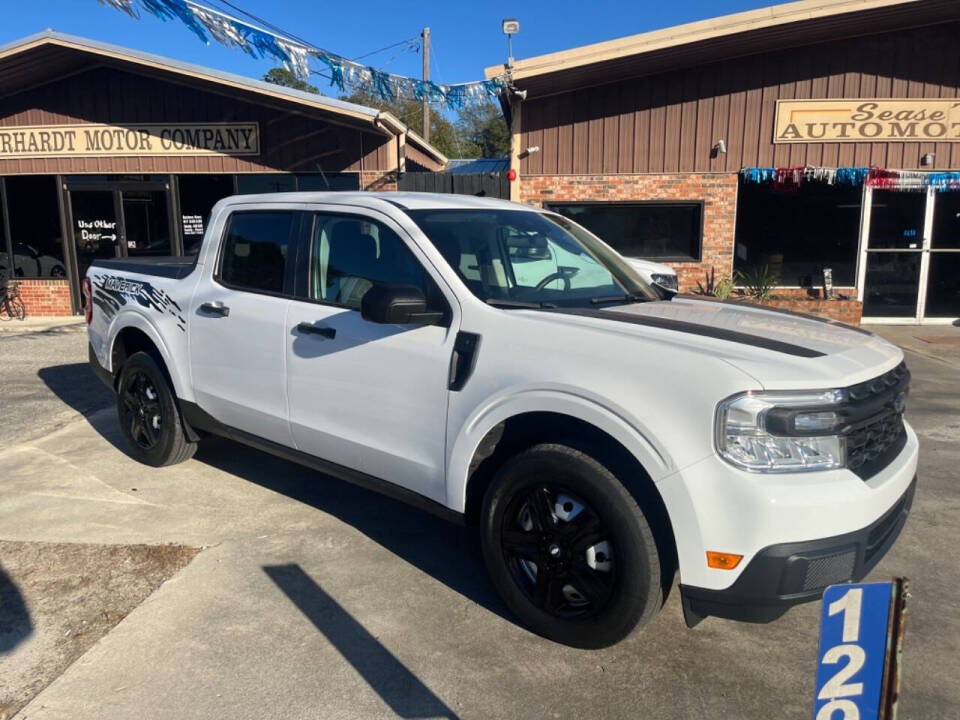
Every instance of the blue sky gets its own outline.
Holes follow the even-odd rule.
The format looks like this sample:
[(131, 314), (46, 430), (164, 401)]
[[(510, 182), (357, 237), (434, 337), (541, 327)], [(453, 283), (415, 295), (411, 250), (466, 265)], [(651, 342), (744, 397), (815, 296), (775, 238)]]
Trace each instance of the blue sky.
[[(777, 4), (768, 0), (637, 0), (621, 3), (575, 0), (540, 0), (524, 2), (465, 2), (461, 0), (394, 2), (379, 0), (349, 0), (345, 2), (325, 2), (321, 0), (231, 0), (234, 4), (329, 51), (352, 58), (418, 35), (422, 27), (430, 26), (433, 44), (432, 79), (446, 84), (482, 79), (484, 68), (506, 60), (506, 39), (501, 33), (500, 20), (505, 17), (518, 17), (522, 30), (514, 39), (514, 54), (518, 59), (692, 21)], [(261, 76), (272, 64), (214, 44), (205, 47), (186, 27), (176, 21), (163, 22), (147, 14), (138, 22), (93, 0), (2, 0), (4, 21), (0, 27), (0, 45), (49, 28), (250, 76)], [(421, 61), (418, 54), (391, 50), (366, 58), (366, 62), (386, 71), (419, 77)], [(337, 94), (322, 77), (313, 82), (329, 94)]]

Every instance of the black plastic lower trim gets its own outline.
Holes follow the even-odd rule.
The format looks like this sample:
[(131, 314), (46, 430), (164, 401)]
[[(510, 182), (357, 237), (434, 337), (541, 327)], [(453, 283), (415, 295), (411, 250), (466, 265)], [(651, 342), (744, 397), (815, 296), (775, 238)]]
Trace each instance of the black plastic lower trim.
[(858, 582), (870, 572), (894, 543), (905, 523), (913, 501), (917, 480), (915, 476), (908, 489), (884, 515), (869, 526), (847, 534), (810, 541), (772, 545), (758, 552), (734, 583), (725, 590), (713, 590), (680, 584), (682, 604), (687, 626), (693, 627), (708, 615), (749, 622), (769, 622), (783, 615), (791, 606), (819, 599), (827, 586), (847, 582)]
[(92, 344), (88, 343), (88, 359), (90, 366), (94, 373), (111, 391), (115, 391), (115, 378), (113, 374), (101, 365), (92, 347)]
[(459, 525), (465, 525), (465, 515), (420, 494), (383, 479), (322, 459), (226, 425), (218, 421), (193, 402), (178, 399), (185, 425), (195, 432), (199, 430), (230, 439), (384, 495), (413, 506)]

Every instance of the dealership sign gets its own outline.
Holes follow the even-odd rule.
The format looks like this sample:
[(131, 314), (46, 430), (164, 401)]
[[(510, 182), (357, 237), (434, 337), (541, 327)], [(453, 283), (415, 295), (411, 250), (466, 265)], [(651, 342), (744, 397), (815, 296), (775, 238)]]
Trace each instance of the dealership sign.
[(923, 141), (928, 142), (960, 142), (960, 100), (946, 100), (850, 99), (846, 100), (781, 100), (777, 102), (774, 143), (783, 143)]
[(95, 124), (18, 127), (0, 127), (0, 158), (143, 156), (251, 156), (260, 154), (259, 123), (196, 123), (192, 124), (133, 124), (115, 125)]

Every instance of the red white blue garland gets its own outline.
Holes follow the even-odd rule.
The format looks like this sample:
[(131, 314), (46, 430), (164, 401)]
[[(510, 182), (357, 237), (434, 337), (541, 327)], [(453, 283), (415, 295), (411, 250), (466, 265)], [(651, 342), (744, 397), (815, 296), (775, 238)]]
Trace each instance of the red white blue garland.
[(239, 49), (256, 58), (273, 58), (303, 80), (310, 78), (309, 57), (324, 63), (329, 71), (332, 85), (343, 91), (348, 86), (363, 90), (377, 98), (388, 101), (411, 99), (442, 103), (450, 110), (495, 99), (506, 84), (501, 78), (460, 84), (444, 85), (381, 71), (326, 51), (265, 30), (190, 0), (97, 0), (102, 4), (122, 11), (137, 19), (143, 10), (165, 21), (173, 19), (181, 21), (205, 43), (212, 39), (225, 46)]
[(740, 171), (741, 181), (747, 184), (772, 184), (776, 189), (786, 191), (798, 189), (802, 183), (816, 182), (831, 185), (854, 187), (865, 184), (872, 188), (905, 191), (926, 191), (930, 186), (937, 191), (960, 191), (960, 172), (928, 172), (901, 170), (891, 170), (867, 167), (843, 167), (839, 168), (803, 166), (800, 167), (774, 168), (747, 167)]

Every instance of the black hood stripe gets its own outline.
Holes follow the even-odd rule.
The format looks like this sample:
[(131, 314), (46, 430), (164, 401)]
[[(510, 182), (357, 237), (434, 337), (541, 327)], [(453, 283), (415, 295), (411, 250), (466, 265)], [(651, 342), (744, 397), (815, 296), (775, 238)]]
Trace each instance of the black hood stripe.
[(723, 299), (710, 296), (704, 296), (692, 294), (681, 294), (674, 297), (679, 299), (698, 302), (716, 303), (741, 307), (791, 316), (835, 326), (854, 332), (874, 337), (874, 333), (861, 327), (854, 326), (831, 318), (823, 317), (787, 309), (767, 306), (736, 299), (727, 298)]
[(825, 353), (798, 345), (712, 326), (655, 316), (630, 314), (621, 312), (570, 308), (556, 308), (545, 311), (550, 312), (588, 317), (657, 328), (718, 339), (770, 350), (799, 357), (811, 358), (824, 357)]

